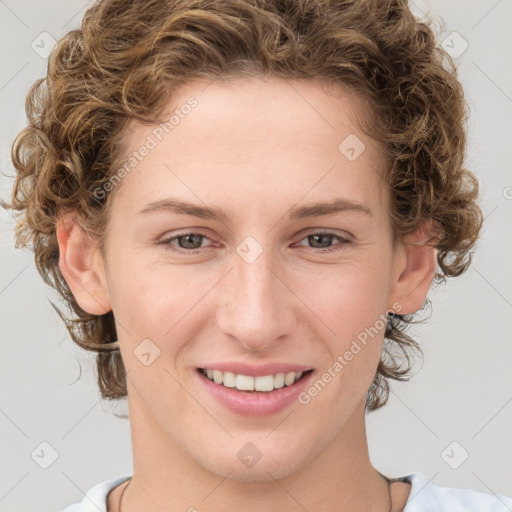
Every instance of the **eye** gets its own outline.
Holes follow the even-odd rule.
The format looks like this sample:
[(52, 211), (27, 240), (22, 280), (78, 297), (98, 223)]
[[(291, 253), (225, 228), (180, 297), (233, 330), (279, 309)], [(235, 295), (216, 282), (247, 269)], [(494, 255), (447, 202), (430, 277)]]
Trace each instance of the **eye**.
[[(347, 238), (342, 237), (334, 233), (325, 231), (321, 231), (309, 234), (300, 241), (306, 240), (314, 246), (309, 248), (311, 248), (318, 252), (322, 253), (335, 251), (343, 249), (346, 246), (354, 243), (353, 241)], [(340, 243), (333, 246), (329, 244), (336, 238)]]
[[(190, 232), (177, 235), (162, 240), (156, 243), (172, 251), (187, 255), (192, 255), (200, 253), (204, 249), (203, 242), (206, 240), (210, 240), (207, 236), (200, 233)], [(308, 234), (301, 241), (306, 240), (313, 245), (308, 248), (317, 253), (324, 253), (342, 250), (345, 246), (355, 243), (349, 239), (328, 231), (321, 231)], [(332, 244), (333, 240), (338, 240), (338, 244), (333, 246)], [(205, 246), (207, 248), (212, 246)]]
[[(198, 253), (202, 246), (202, 242), (209, 237), (199, 233), (184, 233), (172, 237), (161, 240), (157, 245), (162, 245), (172, 251), (190, 254), (194, 254)], [(178, 248), (174, 243), (177, 242)]]

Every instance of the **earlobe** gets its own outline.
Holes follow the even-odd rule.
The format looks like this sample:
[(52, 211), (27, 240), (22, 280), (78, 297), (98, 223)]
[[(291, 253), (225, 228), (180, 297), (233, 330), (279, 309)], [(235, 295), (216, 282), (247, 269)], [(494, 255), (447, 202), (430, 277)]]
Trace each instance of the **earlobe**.
[(67, 214), (58, 221), (56, 229), (56, 234), (59, 246), (59, 268), (78, 304), (85, 311), (94, 315), (102, 315), (110, 311), (111, 307), (107, 289), (103, 263), (99, 250), (85, 234), (74, 218), (73, 214)]
[(400, 311), (395, 312), (401, 314), (410, 314), (420, 310), (426, 298), (435, 274), (437, 250), (433, 245), (432, 239), (437, 235), (437, 231), (434, 230), (432, 220), (426, 222), (405, 239), (399, 255), (397, 255), (395, 272), (392, 285), (392, 292), (390, 296), (392, 304), (400, 304)]

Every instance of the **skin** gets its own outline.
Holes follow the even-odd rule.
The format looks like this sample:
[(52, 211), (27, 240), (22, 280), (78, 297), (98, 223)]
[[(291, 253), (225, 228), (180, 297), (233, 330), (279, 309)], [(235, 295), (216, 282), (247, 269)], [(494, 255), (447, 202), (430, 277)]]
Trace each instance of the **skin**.
[[(336, 89), (319, 80), (287, 80), (258, 78), (233, 79), (225, 83), (190, 82), (180, 88), (168, 104), (168, 113), (194, 96), (199, 104), (115, 187), (105, 259), (69, 216), (59, 221), (60, 268), (81, 308), (95, 315), (114, 312), (122, 357), (126, 367), (134, 466), (133, 478), (123, 498), (122, 511), (234, 510), (291, 512), (304, 509), (325, 512), (334, 510), (389, 511), (388, 484), (370, 463), (365, 427), (365, 398), (381, 355), (384, 328), (306, 405), (296, 403), (276, 414), (261, 418), (249, 418), (227, 410), (204, 391), (195, 369), (209, 361), (288, 362), (308, 365), (321, 375), (365, 328), (371, 327), (385, 312), (411, 313), (422, 307), (435, 272), (435, 248), (410, 244), (430, 237), (430, 222), (393, 248), (388, 213), (391, 197), (381, 178), (385, 163), (381, 146), (360, 131), (356, 116), (372, 113), (362, 99), (344, 89)], [(220, 208), (232, 215), (232, 223), (164, 212), (138, 216), (137, 212), (152, 201), (169, 197)], [(340, 197), (363, 203), (371, 209), (372, 217), (353, 211), (288, 221), (289, 209)], [(157, 241), (188, 232), (198, 232), (206, 237), (188, 241), (200, 247), (200, 254), (178, 254)], [(132, 124), (126, 132), (126, 152), (140, 148), (155, 127)], [(360, 157), (350, 162), (337, 148), (349, 134), (355, 134), (366, 146)], [(158, 347), (161, 355), (146, 367), (133, 352), (146, 337)], [(264, 251), (250, 264), (238, 255), (235, 248), (251, 235)], [(249, 441), (263, 454), (251, 469), (240, 462), (236, 452)], [(393, 511), (403, 510), (410, 490), (408, 483), (392, 483)], [(116, 511), (123, 483), (108, 496), (108, 511)], [(187, 252), (187, 239), (177, 239), (170, 245), (177, 251)], [(325, 229), (335, 235), (322, 241), (308, 235)], [(336, 236), (349, 237), (354, 244), (343, 244)], [(321, 253), (332, 246), (340, 250)]]

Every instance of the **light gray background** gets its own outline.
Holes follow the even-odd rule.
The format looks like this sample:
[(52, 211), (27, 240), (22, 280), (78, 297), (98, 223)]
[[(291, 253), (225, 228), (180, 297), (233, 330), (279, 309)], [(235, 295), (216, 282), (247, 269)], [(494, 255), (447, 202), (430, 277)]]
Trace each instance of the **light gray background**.
[[(511, 150), (512, 145), (511, 0), (432, 0), (414, 3), (413, 9), (419, 15), (430, 13), (445, 20), (437, 29), (440, 42), (456, 30), (470, 46), (456, 60), (470, 106), (468, 167), (480, 178), (485, 225), (469, 272), (430, 294), (433, 305), (431, 321), (414, 329), (426, 353), (423, 367), (410, 383), (394, 385), (389, 403), (384, 409), (367, 415), (371, 459), (378, 469), (394, 477), (419, 470), (437, 485), (469, 488), (512, 496), (512, 283), (511, 260), (512, 193)], [(101, 481), (132, 471), (131, 444), (128, 420), (115, 418), (114, 412), (127, 413), (124, 400), (116, 406), (100, 401), (91, 357), (75, 348), (48, 300), (58, 300), (56, 294), (43, 283), (36, 270), (31, 251), (13, 249), (13, 218), (2, 209), (0, 283), (1, 341), (0, 398), (1, 454), (0, 510), (18, 512), (31, 510), (57, 511), (82, 498), (85, 491)], [(0, 0), (0, 152), (0, 168), (5, 174), (14, 175), (9, 155), (13, 138), (25, 124), (24, 99), (30, 84), (45, 73), (47, 63), (44, 53), (51, 41), (44, 31), (57, 40), (72, 28), (77, 28), (89, 2), (78, 0), (26, 1)], [(58, 452), (58, 459), (47, 469), (42, 469), (30, 455), (45, 440)], [(9, 197), (12, 180), (2, 176), (1, 197)], [(469, 456), (456, 470), (445, 462), (458, 463), (466, 450)], [(462, 39), (447, 40), (457, 50), (462, 48)], [(445, 448), (455, 440), (458, 444), (446, 456)]]

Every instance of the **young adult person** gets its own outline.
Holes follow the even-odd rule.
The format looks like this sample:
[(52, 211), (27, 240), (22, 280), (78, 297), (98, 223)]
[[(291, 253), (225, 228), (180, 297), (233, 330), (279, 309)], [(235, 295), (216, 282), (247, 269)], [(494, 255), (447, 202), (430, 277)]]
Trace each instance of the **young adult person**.
[(405, 1), (250, 0), (144, 1), (102, 0), (90, 7), (80, 28), (61, 39), (50, 57), (47, 80), (38, 82), (29, 94), (29, 125), (15, 141), (14, 161), (17, 172), (12, 206), (25, 214), (16, 231), (20, 241), (33, 240), (39, 271), (69, 303), (74, 317), (63, 318), (75, 343), (97, 352), (98, 384), (104, 399), (128, 398), (135, 471), (99, 484), (65, 512), (206, 511), (235, 510), (254, 511), (494, 511), (512, 509), (512, 499), (468, 490), (442, 488), (428, 483), (421, 473), (389, 478), (371, 465), (365, 430), (365, 414), (386, 404), (389, 379), (405, 379), (416, 342), (404, 331), (425, 302), (432, 282), (465, 272), (482, 223), (476, 178), (464, 166), (464, 95), (449, 57), (438, 46), (430, 26), (415, 19)]

